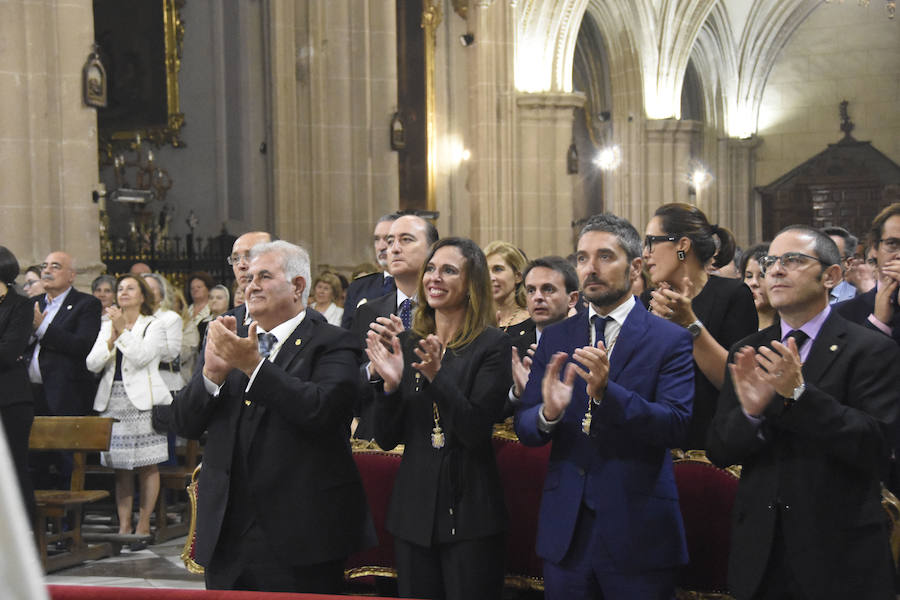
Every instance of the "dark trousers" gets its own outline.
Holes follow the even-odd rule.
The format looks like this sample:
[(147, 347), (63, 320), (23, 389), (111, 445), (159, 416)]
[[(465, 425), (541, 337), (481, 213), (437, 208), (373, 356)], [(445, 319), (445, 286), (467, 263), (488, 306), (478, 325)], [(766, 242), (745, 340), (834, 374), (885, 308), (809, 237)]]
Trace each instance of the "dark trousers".
[[(73, 468), (73, 457), (72, 452), (54, 451), (32, 453), (29, 458), (33, 483), (37, 489), (51, 489), (66, 490), (70, 489), (71, 475)], [(43, 385), (31, 383), (33, 401), (33, 412), (34, 416), (57, 416), (48, 405)]]
[(787, 562), (780, 511), (776, 520), (772, 547), (766, 569), (759, 587), (751, 600), (807, 600), (800, 586)]
[(616, 548), (607, 548), (601, 537), (595, 530), (596, 513), (582, 504), (572, 543), (566, 555), (559, 564), (544, 560), (545, 599), (550, 600), (670, 600), (674, 598), (676, 569), (668, 569), (629, 573), (622, 572), (615, 564), (610, 553)]
[(484, 599), (497, 600), (502, 596), (504, 573), (505, 534), (499, 534), (488, 537), (423, 547), (398, 538), (394, 540), (395, 556), (398, 572), (398, 589), (400, 597), (445, 600), (471, 600)]
[[(342, 589), (345, 558), (318, 564), (297, 566), (283, 563), (284, 557), (276, 556), (272, 551), (261, 528), (255, 522), (242, 536), (230, 536), (224, 531), (218, 542), (209, 565), (205, 569), (206, 589), (333, 594), (339, 594)], [(316, 543), (316, 540), (298, 540), (297, 543)]]
[(29, 438), (34, 418), (34, 408), (31, 401), (0, 407), (0, 413), (7, 442), (15, 469), (24, 504), (28, 513), (30, 525), (34, 523), (35, 507), (34, 490), (29, 469)]

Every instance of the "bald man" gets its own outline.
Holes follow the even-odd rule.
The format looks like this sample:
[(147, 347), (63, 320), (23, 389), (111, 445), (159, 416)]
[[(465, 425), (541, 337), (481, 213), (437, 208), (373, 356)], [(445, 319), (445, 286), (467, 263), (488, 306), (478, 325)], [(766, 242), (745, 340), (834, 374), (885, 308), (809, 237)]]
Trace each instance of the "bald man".
[(32, 351), (28, 369), (35, 400), (35, 415), (87, 415), (92, 408), (96, 389), (96, 380), (86, 368), (85, 360), (99, 332), (101, 316), (101, 302), (92, 295), (80, 292), (73, 287), (76, 271), (72, 256), (62, 251), (53, 251), (40, 266), (45, 293), (36, 297), (34, 308)]

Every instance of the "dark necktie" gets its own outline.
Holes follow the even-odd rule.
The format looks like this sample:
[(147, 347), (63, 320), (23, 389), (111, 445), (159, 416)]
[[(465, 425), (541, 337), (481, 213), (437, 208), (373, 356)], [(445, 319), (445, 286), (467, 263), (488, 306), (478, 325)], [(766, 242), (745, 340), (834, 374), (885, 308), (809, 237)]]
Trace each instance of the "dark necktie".
[(783, 340), (786, 345), (788, 338), (794, 338), (799, 353), (803, 345), (809, 338), (807, 334), (801, 330), (791, 330), (788, 334)]
[(388, 294), (395, 289), (394, 278), (388, 275), (389, 276), (384, 276), (382, 290), (384, 294)]
[(264, 358), (268, 358), (277, 340), (276, 336), (271, 333), (258, 333), (258, 346), (260, 355)]
[(595, 335), (595, 341), (594, 345), (596, 348), (596, 342), (603, 342), (604, 346), (606, 346), (605, 329), (607, 323), (613, 320), (611, 316), (603, 317), (595, 314), (592, 318)]
[(405, 329), (409, 329), (411, 326), (412, 314), (412, 310), (414, 307), (414, 302), (408, 298), (401, 302), (399, 309), (399, 316), (403, 324)]

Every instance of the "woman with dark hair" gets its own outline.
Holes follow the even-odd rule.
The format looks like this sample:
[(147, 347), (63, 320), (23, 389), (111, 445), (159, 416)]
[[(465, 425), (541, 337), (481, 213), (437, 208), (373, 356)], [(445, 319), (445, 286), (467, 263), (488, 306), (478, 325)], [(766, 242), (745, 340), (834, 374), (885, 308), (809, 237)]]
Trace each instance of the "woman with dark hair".
[(189, 274), (186, 280), (185, 295), (191, 302), (183, 315), (184, 323), (182, 340), (183, 346), (181, 361), (182, 371), (181, 373), (186, 385), (190, 380), (199, 354), (205, 332), (206, 325), (210, 318), (209, 295), (215, 284), (213, 279), (207, 272), (199, 271)]
[(115, 418), (109, 452), (101, 452), (101, 463), (116, 470), (116, 500), (120, 534), (132, 534), (132, 516), (135, 470), (140, 482), (139, 520), (133, 532), (139, 535), (150, 535), (150, 517), (154, 509), (160, 485), (158, 465), (168, 459), (167, 439), (152, 428), (151, 406), (171, 403), (172, 398), (168, 388), (159, 373), (159, 362), (165, 351), (165, 333), (163, 323), (153, 316), (155, 308), (154, 297), (141, 275), (127, 274), (120, 277), (117, 284), (117, 304), (106, 309), (109, 319), (102, 323), (97, 339), (86, 360), (87, 368), (96, 373), (103, 372), (93, 407), (101, 416)]
[(530, 346), (535, 340), (535, 325), (527, 310), (523, 274), (526, 268), (528, 261), (524, 253), (512, 244), (502, 241), (492, 241), (484, 250), (490, 275), (491, 288), (498, 327), (506, 333), (521, 356), (525, 357)]
[(41, 275), (41, 268), (37, 265), (32, 265), (27, 268), (24, 274), (24, 279), (23, 288), (28, 298), (33, 298), (39, 296), (45, 292)]
[(690, 204), (672, 203), (659, 207), (647, 226), (642, 257), (656, 289), (643, 294), (641, 300), (655, 313), (688, 329), (694, 337), (693, 354), (695, 370), (695, 391), (692, 420), (685, 446), (690, 449), (705, 449), (707, 429), (714, 415), (719, 391), (724, 379), (728, 350), (734, 343), (759, 329), (752, 293), (741, 280), (724, 278), (708, 274), (705, 268), (710, 260), (716, 269), (732, 262), (735, 246), (734, 236), (727, 229), (709, 223), (703, 212)]
[(34, 301), (17, 293), (13, 284), (19, 273), (18, 261), (10, 250), (0, 245), (0, 388), (3, 392), (0, 396), (0, 416), (24, 501), (30, 516), (34, 516), (34, 497), (31, 477), (28, 468), (28, 441), (34, 417), (34, 407), (26, 362), (23, 356), (32, 332), (32, 324), (34, 313)]
[(774, 323), (777, 315), (776, 311), (769, 302), (765, 281), (759, 262), (762, 258), (768, 254), (769, 242), (765, 242), (750, 247), (742, 256), (739, 267), (742, 279), (752, 292), (757, 313), (759, 330), (767, 328)]
[(116, 278), (111, 275), (103, 274), (95, 278), (91, 284), (91, 289), (92, 295), (100, 300), (102, 309), (104, 310), (115, 303)]
[(381, 379), (376, 385), (374, 428), (376, 442), (385, 449), (406, 445), (388, 509), (387, 529), (394, 535), (400, 597), (463, 599), (500, 597), (502, 593), (506, 518), (504, 495), (491, 442), (493, 423), (500, 418), (511, 382), (511, 348), (506, 334), (493, 327), (494, 311), (486, 258), (476, 244), (467, 238), (443, 238), (431, 247), (416, 294), (421, 300), (410, 329), (386, 340), (370, 330), (367, 341), (367, 355)]

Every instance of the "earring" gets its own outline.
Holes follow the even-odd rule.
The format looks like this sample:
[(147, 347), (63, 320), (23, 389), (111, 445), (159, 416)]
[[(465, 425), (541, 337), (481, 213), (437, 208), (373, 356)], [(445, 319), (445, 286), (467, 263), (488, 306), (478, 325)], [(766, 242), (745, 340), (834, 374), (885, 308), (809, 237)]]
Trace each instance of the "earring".
[(682, 250), (678, 250), (677, 253), (677, 257), (680, 261), (684, 261), (686, 257), (686, 255), (684, 251)]

